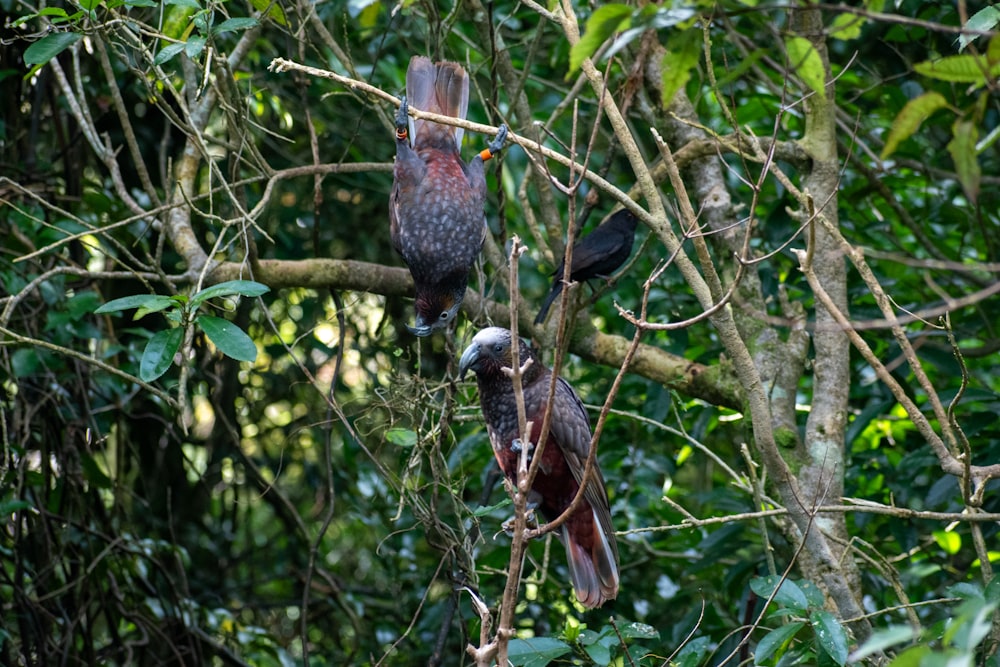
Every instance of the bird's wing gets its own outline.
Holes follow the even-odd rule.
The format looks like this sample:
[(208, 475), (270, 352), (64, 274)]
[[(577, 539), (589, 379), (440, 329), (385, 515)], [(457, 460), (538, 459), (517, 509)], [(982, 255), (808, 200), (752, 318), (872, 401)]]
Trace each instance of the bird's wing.
[[(550, 429), (552, 437), (560, 447), (577, 482), (581, 484), (592, 437), (589, 419), (582, 402), (570, 385), (561, 376), (557, 381)], [(584, 492), (584, 497), (599, 514), (604, 515), (600, 508), (607, 508), (608, 504), (603, 476), (595, 461), (593, 469), (594, 475)], [(606, 528), (613, 533), (608, 515)], [(601, 516), (603, 525), (606, 517)]]

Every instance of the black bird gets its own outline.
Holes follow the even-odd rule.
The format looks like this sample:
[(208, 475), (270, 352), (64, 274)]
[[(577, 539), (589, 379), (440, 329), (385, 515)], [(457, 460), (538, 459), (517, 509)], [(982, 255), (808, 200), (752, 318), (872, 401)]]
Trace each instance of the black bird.
[[(576, 242), (573, 247), (571, 268), (569, 280), (577, 282), (585, 281), (597, 277), (606, 278), (622, 265), (631, 253), (638, 219), (627, 209), (621, 209), (600, 225), (590, 234)], [(544, 322), (551, 305), (560, 294), (564, 285), (565, 266), (563, 262), (553, 274), (554, 278), (552, 289), (543, 304), (535, 320), (536, 325)]]

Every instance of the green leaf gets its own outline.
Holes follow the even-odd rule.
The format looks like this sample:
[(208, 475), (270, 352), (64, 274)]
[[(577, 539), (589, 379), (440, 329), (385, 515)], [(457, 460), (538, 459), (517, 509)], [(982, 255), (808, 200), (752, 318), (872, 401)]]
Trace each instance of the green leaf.
[(238, 295), (250, 297), (260, 296), (270, 291), (270, 288), (265, 285), (253, 281), (241, 280), (234, 280), (217, 284), (202, 290), (191, 297), (191, 304), (192, 308), (196, 308), (208, 299), (224, 296)]
[(928, 92), (909, 101), (899, 113), (893, 121), (887, 140), (880, 157), (884, 160), (893, 153), (903, 141), (912, 136), (923, 122), (939, 109), (948, 107), (948, 101), (938, 92)]
[(664, 55), (661, 66), (662, 74), (662, 99), (664, 106), (669, 106), (678, 92), (690, 81), (692, 71), (696, 68), (700, 60), (701, 48), (701, 31), (690, 29), (673, 37), (670, 41), (670, 45)]
[(948, 151), (951, 156), (960, 182), (970, 202), (975, 203), (980, 189), (981, 171), (975, 148), (978, 137), (978, 130), (975, 124), (969, 121), (958, 119), (953, 126), (953, 137), (947, 146)]
[(498, 509), (512, 505), (513, 503), (509, 496), (505, 496), (501, 501), (493, 505), (479, 507), (472, 511), (473, 516), (478, 517), (486, 516)]
[(167, 296), (154, 294), (139, 294), (115, 299), (101, 306), (94, 311), (97, 314), (116, 312), (137, 308), (145, 308), (151, 312), (155, 312), (151, 310), (157, 304), (163, 302), (168, 306), (174, 304), (174, 300)]
[(267, 11), (267, 17), (282, 26), (287, 27), (288, 23), (280, 4), (269, 0), (251, 0), (251, 4), (257, 12), (262, 12)]
[(239, 17), (225, 20), (213, 29), (213, 34), (219, 34), (232, 31), (244, 31), (256, 27), (260, 24), (258, 19), (251, 17)]
[(909, 626), (896, 625), (874, 632), (869, 639), (849, 656), (849, 661), (853, 663), (861, 661), (870, 656), (895, 646), (912, 641), (919, 635)]
[(866, 21), (863, 17), (848, 13), (844, 13), (835, 17), (830, 27), (830, 36), (835, 39), (847, 41), (855, 39), (859, 37), (863, 26), (865, 25)]
[[(980, 10), (970, 17), (963, 29), (973, 31), (991, 32), (1000, 22), (1000, 8), (993, 6), (988, 6)], [(959, 51), (962, 51), (970, 43), (980, 36), (979, 34), (963, 34), (958, 37)]]
[(416, 445), (418, 438), (416, 432), (409, 429), (397, 428), (391, 428), (386, 433), (386, 440), (391, 443), (400, 447), (411, 448)]
[(986, 587), (984, 593), (984, 597), (987, 602), (1000, 604), (1000, 577), (994, 576)]
[(694, 639), (684, 645), (677, 655), (675, 661), (677, 667), (696, 667), (702, 664), (704, 657), (708, 654), (712, 647), (710, 638), (703, 636)]
[[(54, 17), (63, 19), (67, 19), (69, 18), (65, 9), (58, 7), (47, 7), (42, 9), (35, 15), (27, 17), (22, 17), (25, 21), (36, 16)], [(19, 18), (15, 25), (17, 25), (23, 20)]]
[(23, 60), (26, 65), (38, 65), (46, 63), (63, 51), (82, 39), (83, 34), (74, 32), (59, 32), (47, 36), (29, 46), (23, 53)]
[(516, 667), (546, 667), (552, 661), (570, 652), (572, 648), (567, 644), (557, 639), (548, 637), (536, 637), (528, 639), (512, 639), (508, 645), (508, 656), (510, 663)]
[(926, 644), (923, 644), (911, 647), (899, 654), (890, 662), (889, 667), (920, 667), (924, 665), (924, 660), (934, 656), (930, 647)]
[(194, 35), (188, 39), (185, 45), (185, 52), (189, 58), (194, 59), (203, 52), (207, 41), (203, 35)]
[[(179, 308), (179, 297), (167, 296), (159, 295), (156, 299), (151, 300), (139, 308), (132, 319), (138, 320), (151, 313), (158, 312), (171, 308)], [(166, 314), (167, 318), (177, 322), (180, 321), (178, 309), (177, 313), (178, 317), (171, 318), (171, 313)]]
[(796, 71), (807, 87), (821, 97), (825, 98), (826, 93), (825, 88), (826, 79), (822, 61), (818, 52), (811, 42), (806, 38), (794, 36), (786, 39), (786, 47), (790, 64)]
[(74, 320), (80, 320), (85, 316), (95, 312), (99, 304), (99, 296), (94, 290), (84, 290), (77, 293), (68, 299), (66, 303), (67, 314)]
[(654, 627), (647, 624), (636, 622), (629, 622), (619, 626), (618, 631), (621, 636), (626, 639), (658, 639), (660, 635)]
[[(597, 665), (608, 665), (611, 661), (611, 650), (606, 644), (598, 642), (584, 647), (584, 650), (593, 662)], [(609, 638), (613, 640), (615, 638)]]
[(230, 321), (218, 317), (206, 315), (202, 315), (197, 318), (196, 322), (210, 339), (223, 354), (237, 360), (252, 362), (256, 360), (257, 354), (257, 349), (252, 339), (243, 331)]
[(804, 622), (793, 622), (779, 627), (765, 635), (758, 643), (754, 655), (754, 664), (759, 665), (768, 660), (789, 640), (805, 625)]
[(802, 591), (806, 598), (810, 608), (823, 608), (825, 601), (825, 597), (823, 593), (812, 581), (806, 580), (798, 580), (797, 585)]
[(951, 645), (971, 654), (975, 651), (984, 638), (988, 635), (991, 629), (991, 622), (993, 613), (996, 608), (996, 604), (988, 604), (982, 599), (974, 601), (970, 600), (962, 605), (962, 612), (959, 618), (954, 621), (945, 637), (946, 644), (950, 635)]
[[(799, 611), (805, 611), (808, 607), (808, 598), (793, 581), (785, 579), (781, 584), (780, 588), (774, 596), (774, 601), (780, 605)], [(760, 597), (764, 599), (769, 598), (780, 581), (780, 577), (773, 575), (762, 577), (756, 577), (750, 580), (750, 588)]]
[(818, 610), (812, 613), (810, 617), (818, 644), (836, 664), (842, 667), (846, 664), (848, 653), (848, 640), (846, 632), (838, 619), (830, 612), (823, 610)]
[(142, 380), (149, 382), (155, 380), (164, 374), (170, 366), (176, 353), (179, 349), (183, 336), (183, 328), (175, 327), (157, 332), (148, 342), (144, 350), (140, 363), (140, 370), (139, 375)]
[(953, 531), (937, 530), (932, 533), (934, 539), (940, 548), (950, 555), (955, 555), (961, 550), (961, 536), (957, 533)]
[(934, 79), (951, 82), (985, 85), (987, 70), (992, 78), (1000, 74), (1000, 63), (995, 63), (991, 68), (985, 57), (973, 55), (956, 55), (919, 63), (914, 65), (914, 70), (918, 73)]
[(5, 522), (9, 520), (10, 516), (16, 512), (33, 507), (32, 503), (23, 499), (15, 499), (11, 500), (0, 502), (0, 519)]
[(33, 348), (21, 348), (14, 351), (10, 358), (14, 377), (26, 377), (35, 374), (41, 365), (41, 360), (37, 350)]
[(185, 48), (185, 43), (171, 43), (161, 49), (154, 58), (154, 64), (161, 65), (167, 62), (179, 53)]
[(622, 4), (608, 4), (600, 7), (591, 15), (587, 22), (585, 32), (578, 42), (571, 48), (569, 75), (575, 73), (585, 59), (591, 57), (604, 42), (615, 33), (630, 27), (633, 10), (630, 6)]

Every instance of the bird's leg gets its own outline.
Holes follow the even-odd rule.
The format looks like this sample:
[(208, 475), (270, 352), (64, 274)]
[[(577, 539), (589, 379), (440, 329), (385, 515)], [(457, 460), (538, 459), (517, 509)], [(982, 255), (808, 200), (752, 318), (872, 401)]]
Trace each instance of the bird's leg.
[(408, 141), (408, 102), (405, 95), (401, 97), (401, 103), (399, 108), (395, 117), (396, 131), (396, 137), (397, 141)]
[(508, 132), (508, 127), (503, 123), (499, 128), (497, 135), (485, 150), (481, 151), (480, 156), (484, 162), (490, 159), (500, 152), (504, 145)]

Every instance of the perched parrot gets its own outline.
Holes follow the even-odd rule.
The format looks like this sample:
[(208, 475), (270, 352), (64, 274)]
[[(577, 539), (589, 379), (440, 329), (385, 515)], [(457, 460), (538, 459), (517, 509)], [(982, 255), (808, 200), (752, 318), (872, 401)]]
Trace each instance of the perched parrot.
[[(527, 420), (532, 422), (531, 443), (521, 444), (512, 379), (503, 370), (512, 367), (512, 336), (509, 330), (491, 326), (478, 332), (460, 358), (459, 372), (462, 377), (470, 370), (476, 373), (482, 410), (493, 450), (500, 467), (515, 486), (521, 447), (528, 446), (535, 453), (544, 418), (552, 372), (537, 359), (527, 344), (519, 340), (519, 359), (522, 365), (529, 359), (533, 360), (521, 376)], [(577, 598), (585, 607), (594, 608), (617, 596), (619, 583), (618, 552), (604, 480), (596, 464), (585, 488), (583, 501), (556, 533), (566, 549), (571, 582)], [(592, 435), (588, 417), (578, 396), (566, 381), (559, 377), (556, 384), (550, 427), (546, 443), (540, 454), (542, 459), (528, 498), (529, 507), (538, 509), (546, 519), (553, 520), (569, 507), (582, 483)]]

